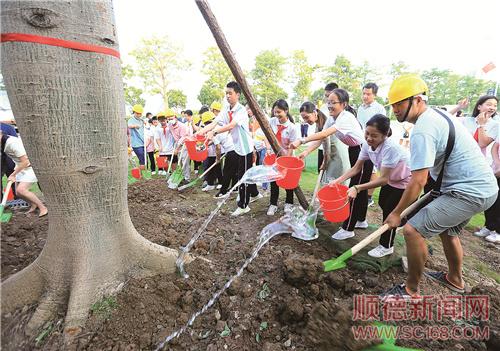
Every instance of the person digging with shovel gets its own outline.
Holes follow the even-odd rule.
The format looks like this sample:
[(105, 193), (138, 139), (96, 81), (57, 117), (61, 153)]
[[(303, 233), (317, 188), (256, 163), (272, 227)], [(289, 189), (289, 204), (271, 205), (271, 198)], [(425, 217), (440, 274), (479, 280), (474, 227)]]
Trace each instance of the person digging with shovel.
[[(407, 299), (420, 298), (420, 283), (423, 274), (457, 293), (465, 293), (465, 285), (462, 274), (463, 252), (459, 236), (461, 231), (473, 215), (482, 212), (492, 206), (498, 196), (498, 186), (492, 171), (485, 160), (478, 145), (460, 122), (445, 111), (429, 108), (427, 104), (429, 91), (426, 83), (418, 75), (408, 74), (396, 78), (391, 85), (388, 95), (388, 99), (399, 122), (407, 121), (414, 124), (413, 133), (410, 142), (411, 155), (410, 159), (411, 179), (402, 196), (401, 200), (385, 221), (392, 229), (401, 225), (401, 213), (419, 197), (430, 176), (434, 183), (429, 201), (412, 215), (404, 226), (403, 231), (407, 249), (408, 267), (408, 275), (405, 283), (397, 285), (380, 295), (380, 299), (402, 298)], [(439, 234), (448, 264), (448, 272), (424, 272), (424, 266), (428, 256), (428, 248), (425, 240)]]

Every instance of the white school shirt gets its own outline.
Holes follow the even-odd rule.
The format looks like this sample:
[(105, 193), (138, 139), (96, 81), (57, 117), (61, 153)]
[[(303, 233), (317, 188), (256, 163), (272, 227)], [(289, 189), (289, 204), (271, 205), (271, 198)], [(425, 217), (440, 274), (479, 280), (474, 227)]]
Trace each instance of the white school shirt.
[(236, 120), (236, 126), (229, 131), (232, 138), (234, 146), (234, 151), (241, 156), (245, 156), (254, 151), (254, 143), (249, 128), (249, 117), (245, 108), (239, 101), (231, 110), (229, 105), (224, 108), (215, 119), (218, 125), (223, 126), (229, 124), (232, 120)]
[(345, 110), (343, 110), (335, 120), (331, 115), (325, 123), (323, 130), (333, 126), (338, 130), (335, 133), (335, 135), (341, 142), (350, 147), (360, 145), (364, 142), (364, 135), (363, 131), (359, 122), (353, 114)]
[(234, 150), (234, 147), (232, 139), (228, 132), (224, 132), (216, 135), (213, 140), (214, 145), (221, 145), (221, 153), (226, 153)]
[(163, 128), (160, 124), (157, 128), (156, 133), (155, 140), (160, 140), (162, 145), (161, 151), (160, 149), (158, 154), (163, 155), (170, 155), (172, 154), (174, 150), (175, 140), (167, 125), (165, 129), (165, 134)]
[[(287, 121), (283, 124), (284, 128), (281, 134), (281, 147), (287, 152), (291, 143), (299, 139), (300, 133), (292, 122), (288, 118)], [(280, 125), (279, 120), (276, 116), (270, 119), (270, 125), (273, 132), (277, 136), (279, 125)]]
[(391, 139), (388, 138), (383, 142), (374, 150), (365, 142), (362, 144), (361, 151), (358, 158), (360, 160), (370, 160), (380, 170), (382, 167), (391, 169), (389, 176), (388, 183), (391, 186), (400, 189), (405, 189), (411, 178), (411, 171), (409, 165), (410, 156), (408, 152), (398, 143)]

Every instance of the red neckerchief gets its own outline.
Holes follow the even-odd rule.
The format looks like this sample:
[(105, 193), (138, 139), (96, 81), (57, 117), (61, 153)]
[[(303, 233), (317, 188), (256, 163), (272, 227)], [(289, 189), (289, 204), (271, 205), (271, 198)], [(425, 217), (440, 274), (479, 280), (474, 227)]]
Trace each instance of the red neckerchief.
[(277, 129), (276, 137), (280, 145), (281, 145), (282, 141), (282, 134), (283, 130), (287, 128), (287, 126), (279, 124), (277, 125), (278, 131)]
[(479, 127), (478, 127), (475, 132), (473, 136), (474, 140), (479, 143), (479, 139), (478, 141), (479, 136), (478, 135)]
[(166, 138), (167, 133), (166, 132), (167, 126), (162, 126), (163, 130), (163, 133)]
[(233, 111), (228, 111), (229, 119), (229, 123), (231, 123), (233, 118)]

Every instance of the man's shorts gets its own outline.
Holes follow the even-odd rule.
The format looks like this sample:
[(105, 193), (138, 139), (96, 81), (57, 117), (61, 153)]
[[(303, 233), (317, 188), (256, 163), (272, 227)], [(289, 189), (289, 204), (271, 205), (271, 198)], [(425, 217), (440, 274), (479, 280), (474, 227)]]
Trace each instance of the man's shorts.
[(424, 238), (429, 238), (447, 231), (447, 234), (453, 236), (458, 235), (472, 217), (476, 214), (485, 211), (493, 205), (498, 195), (497, 193), (487, 198), (480, 198), (454, 191), (452, 191), (441, 195), (423, 208), (407, 222), (420, 233)]

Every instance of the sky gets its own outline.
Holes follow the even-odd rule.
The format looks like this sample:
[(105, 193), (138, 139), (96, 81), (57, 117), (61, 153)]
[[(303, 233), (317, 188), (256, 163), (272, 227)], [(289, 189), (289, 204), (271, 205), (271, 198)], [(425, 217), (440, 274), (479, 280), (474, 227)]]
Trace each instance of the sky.
[[(294, 50), (305, 50), (311, 64), (332, 65), (337, 55), (343, 54), (356, 65), (366, 61), (381, 71), (386, 71), (392, 63), (403, 61), (413, 69), (422, 70), (436, 67), (453, 71), (460, 74), (472, 74), (483, 79), (500, 80), (500, 33), (499, 28), (500, 0), (478, 0), (471, 2), (440, 0), (399, 1), (391, 0), (366, 1), (358, 0), (337, 1), (333, 0), (207, 0), (221, 27), (239, 63), (244, 70), (252, 70), (255, 56), (263, 50), (278, 48), (282, 55), (288, 55)], [(196, 97), (205, 78), (200, 71), (203, 51), (210, 46), (217, 45), (194, 0), (113, 0), (120, 48), (124, 62), (128, 63), (132, 59), (127, 54), (137, 46), (141, 38), (153, 35), (166, 35), (182, 46), (184, 56), (192, 62), (191, 69), (176, 82), (174, 88), (181, 88), (188, 97), (188, 108), (197, 109), (200, 105)], [(146, 109), (160, 109), (161, 100), (147, 97)], [(480, 69), (490, 62), (494, 62), (497, 68), (486, 75)], [(379, 82), (381, 86), (380, 95), (387, 91), (389, 83)], [(313, 91), (323, 85), (319, 82), (315, 82)]]

